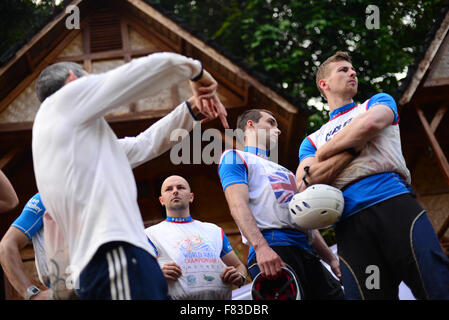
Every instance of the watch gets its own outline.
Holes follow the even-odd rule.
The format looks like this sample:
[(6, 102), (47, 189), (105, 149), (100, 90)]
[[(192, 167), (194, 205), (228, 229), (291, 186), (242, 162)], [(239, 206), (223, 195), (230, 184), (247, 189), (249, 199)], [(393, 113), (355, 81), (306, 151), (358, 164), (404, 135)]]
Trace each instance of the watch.
[(40, 293), (40, 291), (36, 286), (32, 285), (28, 287), (26, 291), (25, 300), (29, 300), (33, 297)]
[(241, 287), (246, 283), (247, 277), (245, 277), (240, 271), (239, 273), (242, 280), (242, 284), (238, 286), (240, 288)]

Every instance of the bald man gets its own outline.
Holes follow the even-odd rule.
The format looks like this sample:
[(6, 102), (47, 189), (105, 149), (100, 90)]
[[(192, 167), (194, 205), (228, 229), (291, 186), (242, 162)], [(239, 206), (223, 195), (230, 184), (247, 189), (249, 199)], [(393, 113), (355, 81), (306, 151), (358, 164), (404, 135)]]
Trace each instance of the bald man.
[(166, 220), (145, 230), (151, 244), (156, 248), (158, 262), (168, 283), (168, 292), (172, 299), (177, 300), (230, 300), (232, 296), (232, 285), (242, 286), (246, 281), (247, 275), (246, 268), (234, 252), (226, 236), (221, 228), (211, 223), (201, 222), (192, 218), (190, 212), (190, 204), (195, 200), (189, 184), (182, 176), (170, 176), (163, 182), (159, 199), (162, 206), (166, 208)]

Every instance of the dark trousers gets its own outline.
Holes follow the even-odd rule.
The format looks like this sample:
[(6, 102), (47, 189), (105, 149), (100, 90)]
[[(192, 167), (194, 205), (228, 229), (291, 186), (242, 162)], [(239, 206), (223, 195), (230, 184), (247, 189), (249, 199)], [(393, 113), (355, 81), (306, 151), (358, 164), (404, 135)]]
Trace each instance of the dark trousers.
[[(272, 249), (280, 256), (283, 261), (291, 267), (295, 273), (300, 287), (302, 299), (305, 300), (344, 300), (344, 294), (339, 283), (322, 264), (317, 256), (305, 250), (295, 246), (273, 246)], [(249, 262), (248, 267), (252, 280), (261, 272), (257, 264), (256, 257)]]
[(417, 299), (449, 299), (449, 259), (444, 255), (434, 230), (424, 210), (410, 194), (404, 194), (392, 198), (370, 207), (338, 223), (336, 227), (336, 234), (342, 279), (347, 299), (398, 299), (398, 287), (401, 281), (408, 285)]
[(163, 300), (168, 299), (168, 290), (167, 283), (158, 264), (157, 260), (146, 251), (142, 249), (125, 242), (111, 242), (101, 246), (97, 251), (91, 260), (81, 273), (79, 282), (80, 288), (76, 291), (81, 300)]

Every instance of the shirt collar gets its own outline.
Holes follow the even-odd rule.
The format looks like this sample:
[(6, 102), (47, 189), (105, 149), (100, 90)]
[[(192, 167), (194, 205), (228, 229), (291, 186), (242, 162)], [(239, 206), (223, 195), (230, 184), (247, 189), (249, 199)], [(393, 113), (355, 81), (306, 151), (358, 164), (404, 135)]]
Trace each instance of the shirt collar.
[(330, 120), (331, 120), (336, 117), (344, 113), (356, 105), (355, 101), (345, 105), (334, 110), (330, 112), (329, 116)]
[(165, 221), (169, 222), (180, 223), (185, 223), (193, 221), (193, 218), (191, 216), (183, 217), (173, 217), (167, 216)]
[(245, 146), (244, 151), (247, 152), (254, 154), (263, 158), (268, 159), (268, 156), (269, 152), (263, 149), (257, 147), (249, 146)]

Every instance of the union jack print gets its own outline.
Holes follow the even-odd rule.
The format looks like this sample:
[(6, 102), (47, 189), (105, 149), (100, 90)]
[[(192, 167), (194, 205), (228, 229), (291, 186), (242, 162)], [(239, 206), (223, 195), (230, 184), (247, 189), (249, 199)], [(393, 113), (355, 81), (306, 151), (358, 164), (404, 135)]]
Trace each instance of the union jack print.
[(268, 176), (270, 182), (276, 198), (278, 202), (282, 204), (287, 203), (291, 200), (294, 195), (296, 191), (296, 184), (294, 175), (286, 172), (277, 171), (272, 174)]

